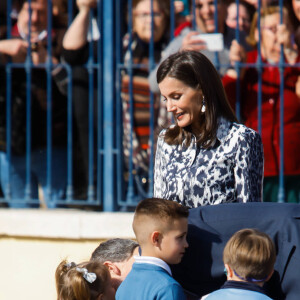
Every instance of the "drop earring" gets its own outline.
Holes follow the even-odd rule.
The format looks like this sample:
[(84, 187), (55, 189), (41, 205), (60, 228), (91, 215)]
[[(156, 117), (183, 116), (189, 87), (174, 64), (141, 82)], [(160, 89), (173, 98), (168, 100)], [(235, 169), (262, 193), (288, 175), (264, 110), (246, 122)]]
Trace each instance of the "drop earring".
[(205, 100), (204, 96), (203, 95), (202, 105), (201, 112), (204, 113), (206, 111)]

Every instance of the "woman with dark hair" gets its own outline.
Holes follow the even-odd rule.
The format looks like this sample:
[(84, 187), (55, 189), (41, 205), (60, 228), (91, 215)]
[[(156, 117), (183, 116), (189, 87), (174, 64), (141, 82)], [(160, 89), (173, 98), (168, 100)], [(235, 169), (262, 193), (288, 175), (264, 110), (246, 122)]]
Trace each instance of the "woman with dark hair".
[(175, 124), (161, 132), (158, 139), (155, 163), (154, 192), (154, 197), (168, 199), (176, 201), (191, 208), (206, 205), (233, 202), (261, 202), (263, 169), (263, 152), (261, 138), (255, 131), (239, 124), (227, 100), (221, 80), (216, 70), (210, 61), (202, 53), (195, 51), (182, 51), (169, 56), (159, 67), (157, 74), (157, 80), (162, 96), (165, 100), (168, 112), (173, 112)]

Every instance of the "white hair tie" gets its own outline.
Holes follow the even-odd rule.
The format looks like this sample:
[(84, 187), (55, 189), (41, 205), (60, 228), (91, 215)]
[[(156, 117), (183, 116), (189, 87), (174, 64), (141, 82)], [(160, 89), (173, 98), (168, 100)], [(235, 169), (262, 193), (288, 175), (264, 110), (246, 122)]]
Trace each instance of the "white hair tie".
[(83, 274), (83, 278), (90, 283), (93, 283), (97, 278), (96, 274), (91, 272), (87, 272), (89, 271), (85, 268), (76, 267), (76, 271), (77, 271)]

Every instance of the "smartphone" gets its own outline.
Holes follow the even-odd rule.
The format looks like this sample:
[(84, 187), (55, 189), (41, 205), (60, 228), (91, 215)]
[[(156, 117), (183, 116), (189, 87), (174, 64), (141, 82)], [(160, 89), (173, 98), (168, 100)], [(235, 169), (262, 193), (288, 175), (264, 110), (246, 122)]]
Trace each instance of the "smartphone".
[(222, 51), (224, 48), (224, 43), (223, 34), (221, 33), (211, 33), (207, 34), (201, 34), (190, 37), (193, 39), (198, 39), (206, 43), (207, 49), (207, 50), (212, 51)]

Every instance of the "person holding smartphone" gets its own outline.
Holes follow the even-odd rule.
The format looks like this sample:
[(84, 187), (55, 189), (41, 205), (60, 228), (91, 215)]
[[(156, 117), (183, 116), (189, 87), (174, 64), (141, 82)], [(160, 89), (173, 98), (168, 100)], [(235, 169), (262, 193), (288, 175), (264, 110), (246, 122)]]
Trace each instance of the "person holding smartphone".
[[(229, 27), (225, 24), (227, 8), (227, 2), (224, 0), (219, 0), (216, 8), (214, 0), (195, 0), (195, 18), (196, 28), (185, 27), (176, 38), (171, 41), (164, 51), (161, 61), (172, 54), (181, 50), (188, 50), (201, 51), (214, 65), (220, 74), (224, 75), (230, 63), (229, 56), (229, 49), (233, 40), (235, 39), (235, 29)], [(219, 34), (218, 38), (222, 38), (217, 42), (223, 44), (222, 49), (218, 49), (218, 52), (212, 51), (207, 47), (209, 43), (203, 38), (202, 40), (201, 35), (204, 34), (206, 39), (209, 34), (213, 38), (217, 38), (213, 35), (218, 32)], [(157, 66), (150, 74), (149, 78), (151, 91), (159, 93), (159, 89), (156, 80)], [(240, 43), (246, 45), (245, 39), (246, 37), (246, 33), (240, 30), (239, 37)], [(217, 16), (218, 23), (215, 22), (215, 16)]]

